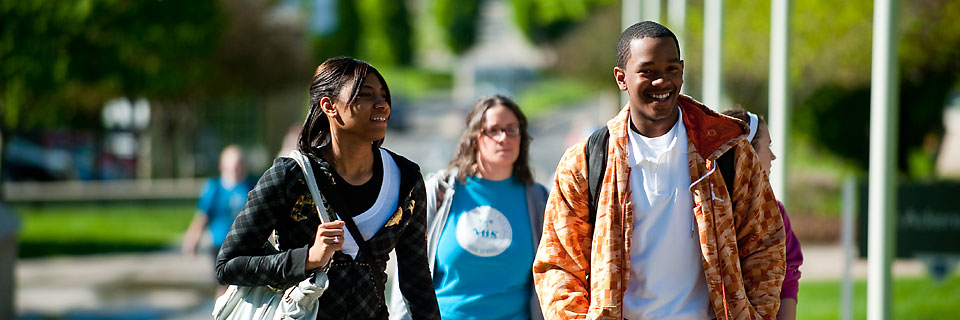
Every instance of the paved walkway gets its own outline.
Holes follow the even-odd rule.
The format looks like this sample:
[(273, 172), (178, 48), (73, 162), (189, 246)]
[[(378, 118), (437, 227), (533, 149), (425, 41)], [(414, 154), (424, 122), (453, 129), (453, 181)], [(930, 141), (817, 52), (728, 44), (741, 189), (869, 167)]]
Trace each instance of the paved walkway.
[[(17, 286), (15, 303), (20, 319), (41, 319), (45, 317), (61, 317), (65, 319), (209, 319), (216, 285), (212, 277), (212, 259), (208, 256), (187, 257), (173, 251), (144, 254), (123, 254), (19, 260), (16, 267)], [(807, 245), (804, 249), (805, 261), (802, 281), (837, 279), (841, 277), (843, 264), (841, 248), (837, 246)], [(917, 276), (925, 274), (923, 263), (916, 261), (899, 260), (893, 265), (893, 272), (899, 276)], [(852, 268), (855, 278), (866, 278), (866, 260), (857, 260)]]
[[(801, 281), (820, 280), (834, 280), (841, 279), (843, 275), (844, 257), (843, 247), (836, 245), (803, 245), (802, 247), (804, 258), (804, 263), (800, 269), (802, 273)], [(926, 274), (925, 267), (921, 261), (917, 260), (896, 260), (892, 268), (892, 273), (898, 276), (920, 276)], [(865, 279), (867, 274), (867, 259), (855, 259), (851, 269), (852, 276), (856, 279)]]
[(120, 254), (19, 260), (16, 267), (16, 309), (22, 319), (42, 318), (51, 316), (69, 319), (209, 319), (216, 287), (212, 269), (212, 256), (186, 257), (174, 251), (146, 254)]

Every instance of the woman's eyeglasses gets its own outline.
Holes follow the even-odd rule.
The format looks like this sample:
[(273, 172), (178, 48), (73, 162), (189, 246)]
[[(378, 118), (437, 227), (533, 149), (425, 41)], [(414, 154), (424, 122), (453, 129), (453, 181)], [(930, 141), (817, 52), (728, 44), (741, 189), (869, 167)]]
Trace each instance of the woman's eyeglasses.
[(520, 131), (519, 127), (513, 127), (499, 128), (496, 127), (492, 128), (486, 128), (481, 131), (482, 134), (492, 138), (499, 138), (503, 134), (509, 137), (514, 137), (520, 135)]

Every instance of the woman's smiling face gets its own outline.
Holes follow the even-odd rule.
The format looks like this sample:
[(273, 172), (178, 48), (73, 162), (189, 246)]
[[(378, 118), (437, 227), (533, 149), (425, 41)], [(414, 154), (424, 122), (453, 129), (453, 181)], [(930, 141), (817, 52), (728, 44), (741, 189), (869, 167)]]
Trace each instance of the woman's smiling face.
[(348, 103), (353, 85), (345, 85), (341, 91), (335, 105), (337, 116), (331, 121), (331, 125), (339, 127), (338, 131), (365, 138), (364, 140), (374, 141), (384, 139), (391, 109), (388, 100), (388, 93), (386, 88), (377, 76), (371, 72), (364, 79), (354, 100)]

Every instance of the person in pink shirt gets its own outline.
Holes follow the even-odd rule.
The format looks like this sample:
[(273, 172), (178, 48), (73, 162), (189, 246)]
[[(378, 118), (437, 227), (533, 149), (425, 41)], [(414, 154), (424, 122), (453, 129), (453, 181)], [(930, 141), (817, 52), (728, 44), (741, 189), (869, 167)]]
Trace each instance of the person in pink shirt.
[[(779, 320), (787, 319), (792, 320), (796, 319), (797, 298), (801, 273), (799, 269), (803, 261), (803, 257), (799, 241), (792, 229), (791, 223), (782, 202), (778, 201), (786, 235), (786, 274), (782, 285), (781, 298), (781, 303), (777, 318)], [(763, 118), (742, 109), (730, 109), (723, 112), (723, 114), (744, 121), (750, 125), (750, 134), (748, 138), (756, 151), (760, 160), (761, 165), (765, 173), (769, 175), (772, 161), (777, 158), (770, 148), (771, 142), (768, 128)]]

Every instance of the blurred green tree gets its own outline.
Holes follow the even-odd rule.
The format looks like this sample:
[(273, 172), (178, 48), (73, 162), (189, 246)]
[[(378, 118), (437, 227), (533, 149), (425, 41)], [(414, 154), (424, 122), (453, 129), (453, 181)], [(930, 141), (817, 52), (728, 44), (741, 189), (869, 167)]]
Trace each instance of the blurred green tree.
[[(314, 66), (329, 58), (337, 56), (353, 56), (378, 65), (411, 65), (414, 56), (413, 35), (414, 30), (410, 21), (411, 15), (406, 1), (386, 0), (331, 0), (326, 7), (316, 7), (317, 2), (308, 0), (301, 0), (302, 7), (311, 12), (308, 19), (314, 20), (327, 18), (324, 29), (311, 33)], [(318, 10), (332, 10), (336, 11), (335, 16), (325, 16)]]
[[(795, 92), (795, 134), (807, 136), (825, 149), (850, 161), (863, 170), (867, 169), (869, 150), (866, 143), (869, 139), (871, 38), (866, 36), (872, 33), (872, 1), (861, 0), (830, 6), (814, 1), (798, 1), (794, 16), (805, 18), (794, 23), (795, 37), (791, 46), (795, 49), (792, 64), (792, 81)], [(899, 39), (899, 128), (897, 162), (898, 172), (909, 174), (909, 155), (923, 149), (925, 140), (932, 136), (943, 136), (943, 110), (949, 93), (956, 88), (960, 75), (960, 26), (954, 22), (960, 18), (960, 2), (946, 0), (907, 1), (900, 4)], [(929, 161), (933, 161), (933, 154), (929, 154)]]
[(443, 33), (443, 38), (453, 53), (458, 55), (467, 51), (475, 42), (477, 38), (477, 27), (479, 18), (480, 0), (435, 0), (433, 10), (439, 25)]
[[(615, 2), (614, 0), (510, 0), (513, 11), (513, 17), (521, 30), (527, 38), (537, 43), (544, 43), (555, 40), (588, 17), (589, 13), (598, 6)], [(444, 38), (447, 44), (454, 54), (462, 54), (474, 44), (477, 39), (477, 26), (479, 22), (481, 5), (484, 0), (433, 0), (433, 12), (444, 33)]]
[[(356, 1), (336, 1), (336, 19), (337, 23), (333, 28), (333, 30), (323, 34), (313, 34), (311, 38), (312, 43), (314, 66), (329, 58), (337, 56), (356, 56), (359, 51), (360, 35), (364, 27), (359, 16)], [(313, 0), (306, 4), (311, 10), (323, 10), (320, 8), (310, 7), (313, 4)], [(310, 19), (317, 19), (315, 16)]]
[(160, 2), (88, 1), (2, 0), (0, 4), (0, 89), (3, 97), (0, 101), (0, 133), (4, 142), (16, 131), (41, 126), (68, 126), (76, 128), (98, 128), (98, 112), (104, 101), (117, 96), (142, 97), (190, 96), (191, 90), (207, 80), (210, 73), (209, 59), (217, 45), (221, 21), (215, 2), (171, 1)]
[(584, 20), (592, 12), (601, 6), (613, 3), (619, 5), (620, 1), (608, 0), (511, 0), (514, 12), (515, 21), (528, 38), (538, 43), (553, 41), (564, 35), (579, 22)]
[[(155, 97), (188, 96), (201, 89), (200, 84), (211, 80), (212, 66), (208, 63), (218, 47), (222, 18), (215, 2), (176, 1), (154, 2), (104, 1), (14, 1), (4, 0), (1, 5), (3, 30), (1, 46), (4, 101), (4, 123), (10, 128), (40, 124), (52, 124), (69, 119), (59, 112), (36, 112), (41, 110), (56, 111), (79, 107), (98, 111), (104, 100), (116, 96), (141, 96)], [(29, 115), (19, 111), (32, 110)], [(181, 10), (188, 5), (192, 10)]]
[(374, 63), (384, 65), (410, 65), (413, 59), (412, 30), (409, 11), (407, 7), (407, 1), (387, 0), (363, 0), (357, 2), (363, 28), (361, 30), (362, 56)]
[[(258, 97), (294, 86), (306, 87), (312, 74), (310, 48), (306, 31), (300, 18), (283, 9), (284, 3), (273, 0), (245, 1), (215, 0), (205, 0), (214, 4), (222, 17), (220, 33), (213, 40), (213, 51), (193, 51), (206, 62), (211, 64), (210, 80), (195, 87), (204, 92), (206, 97), (235, 96)], [(197, 19), (198, 24), (203, 22)]]
[[(202, 101), (230, 96), (261, 97), (294, 84), (304, 84), (311, 74), (306, 36), (297, 20), (277, 14), (276, 8), (283, 4), (276, 1), (216, 1), (167, 0), (163, 1), (83, 0), (54, 1), (46, 0), (0, 0), (0, 136), (4, 143), (14, 132), (41, 127), (67, 127), (77, 129), (101, 130), (99, 114), (104, 102), (115, 97), (146, 97), (153, 104), (150, 130), (162, 137), (156, 141), (172, 146), (153, 146), (157, 150), (172, 151), (166, 158), (176, 162), (178, 152), (192, 152), (189, 128), (196, 126), (196, 112)], [(160, 176), (174, 176), (171, 171)]]

